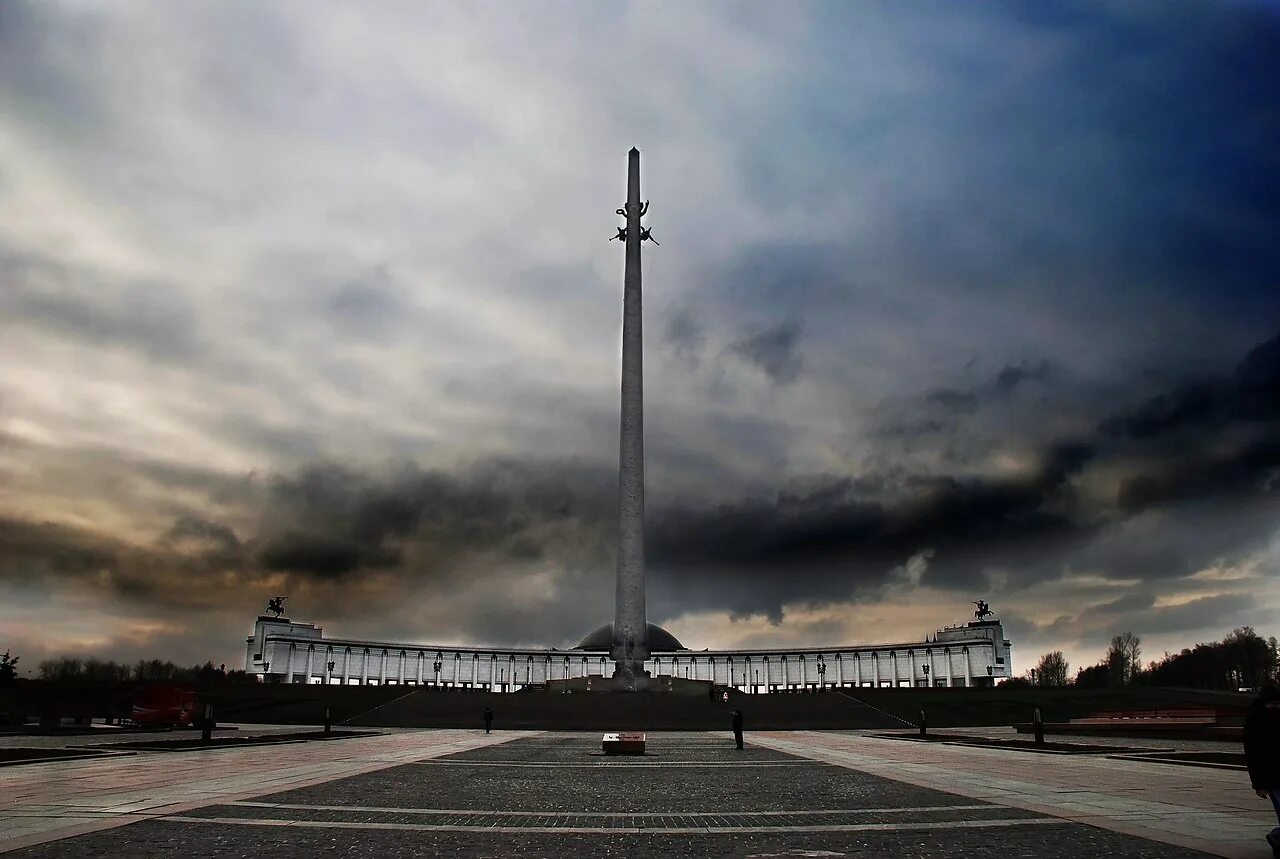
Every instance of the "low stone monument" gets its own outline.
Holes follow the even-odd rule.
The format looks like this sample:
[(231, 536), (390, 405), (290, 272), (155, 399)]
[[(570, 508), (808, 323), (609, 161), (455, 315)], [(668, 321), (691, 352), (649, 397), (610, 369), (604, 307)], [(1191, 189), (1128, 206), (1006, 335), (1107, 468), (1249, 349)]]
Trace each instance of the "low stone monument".
[(605, 755), (645, 755), (646, 734), (642, 733), (610, 733), (603, 736), (602, 747)]

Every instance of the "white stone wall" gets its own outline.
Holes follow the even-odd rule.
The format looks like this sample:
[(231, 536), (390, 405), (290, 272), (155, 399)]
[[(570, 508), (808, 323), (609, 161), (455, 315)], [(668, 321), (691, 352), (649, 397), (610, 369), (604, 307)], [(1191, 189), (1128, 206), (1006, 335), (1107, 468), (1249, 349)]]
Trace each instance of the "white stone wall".
[[(427, 685), (511, 690), (552, 680), (612, 674), (613, 664), (606, 653), (532, 649), (452, 648), (322, 638), (320, 627), (261, 617), (246, 644), (246, 669), (285, 682)], [(998, 622), (939, 631), (927, 641), (891, 646), (854, 646), (823, 650), (685, 651), (651, 655), (645, 667), (653, 675), (714, 681), (718, 684), (756, 692), (832, 688), (981, 685), (1011, 675), (1009, 645)]]

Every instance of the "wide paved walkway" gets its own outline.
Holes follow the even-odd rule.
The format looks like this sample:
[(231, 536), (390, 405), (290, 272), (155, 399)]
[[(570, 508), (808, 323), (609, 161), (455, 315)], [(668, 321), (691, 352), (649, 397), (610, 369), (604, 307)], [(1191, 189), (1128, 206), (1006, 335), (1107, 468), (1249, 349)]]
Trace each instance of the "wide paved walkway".
[(970, 798), (1041, 813), (1169, 844), (1229, 857), (1268, 859), (1272, 855), (1262, 838), (1277, 822), (1270, 803), (1255, 796), (1245, 772), (1111, 759), (1100, 755), (1048, 755), (1029, 752), (883, 739), (860, 733), (799, 731), (753, 734), (752, 740), (776, 750)]
[[(20, 795), (1, 819), (42, 827), (1, 844), (25, 859), (53, 857), (229, 857), (268, 853), (282, 857), (535, 856), (562, 859), (578, 856), (678, 857), (921, 856), (1062, 859), (1102, 855), (1140, 859), (1189, 859), (1206, 855), (1188, 847), (1123, 832), (1110, 811), (1084, 816), (1061, 804), (1043, 811), (1012, 795), (1022, 778), (1045, 794), (1074, 779), (1080, 760), (1015, 753), (931, 747), (846, 734), (816, 733), (751, 735), (747, 750), (736, 751), (728, 734), (666, 733), (650, 735), (650, 755), (634, 758), (603, 757), (597, 733), (483, 734), (477, 731), (405, 731), (357, 740), (51, 764), (0, 770), (0, 794), (16, 787)], [(1189, 781), (1217, 771), (1169, 768), (1173, 777)], [(1221, 854), (1220, 843), (1204, 837), (1201, 845)], [(74, 832), (75, 825), (99, 830), (51, 841)], [(946, 785), (924, 783), (931, 768)], [(1020, 771), (999, 760), (1022, 761)]]
[[(398, 731), (362, 738), (177, 753), (147, 753), (0, 768), (0, 852), (195, 809), (216, 802), (229, 802), (274, 791), (311, 785), (498, 743), (529, 734), (496, 731), (490, 735), (470, 730)], [(73, 744), (76, 738), (65, 738), (60, 745)], [(267, 732), (247, 727), (246, 733)]]

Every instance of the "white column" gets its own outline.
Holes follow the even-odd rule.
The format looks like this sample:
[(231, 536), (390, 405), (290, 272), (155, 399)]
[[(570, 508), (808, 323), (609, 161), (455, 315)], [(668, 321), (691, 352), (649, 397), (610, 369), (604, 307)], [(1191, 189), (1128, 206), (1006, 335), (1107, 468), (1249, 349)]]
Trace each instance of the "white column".
[(425, 654), (420, 650), (417, 655), (416, 676), (416, 682), (418, 686), (422, 686), (424, 681), (424, 672)]
[(879, 654), (877, 650), (872, 652), (873, 674), (872, 680), (874, 688), (879, 688), (880, 684)]
[(842, 688), (844, 684), (843, 663), (843, 654), (838, 653), (835, 654), (836, 662), (837, 686)]
[(973, 676), (969, 648), (966, 644), (962, 649), (963, 657), (963, 662), (966, 688), (972, 685)]
[(788, 659), (786, 655), (781, 656), (782, 664), (782, 686), (784, 690), (789, 689), (789, 676)]
[(304, 684), (310, 684), (312, 680), (313, 668), (314, 645), (308, 645), (307, 655), (305, 662), (305, 669)]
[(361, 680), (360, 683), (363, 686), (368, 684), (368, 675), (369, 649), (363, 647), (362, 662)]
[(293, 671), (294, 655), (296, 647), (295, 643), (289, 643), (288, 655), (286, 663), (285, 680), (286, 683), (293, 683)]
[(472, 656), (472, 663), (471, 678), (470, 682), (473, 689), (478, 685), (478, 674), (479, 654), (475, 652)]
[(344, 648), (344, 654), (342, 674), (342, 685), (347, 686), (350, 678), (350, 661), (351, 649), (349, 646)]

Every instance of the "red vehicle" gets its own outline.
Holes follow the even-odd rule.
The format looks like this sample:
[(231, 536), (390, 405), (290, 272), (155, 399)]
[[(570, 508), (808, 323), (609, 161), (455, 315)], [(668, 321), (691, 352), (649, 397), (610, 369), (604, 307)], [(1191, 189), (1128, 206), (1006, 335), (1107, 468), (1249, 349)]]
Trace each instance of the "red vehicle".
[(169, 685), (152, 685), (138, 688), (135, 692), (131, 720), (137, 725), (154, 726), (188, 727), (194, 723), (197, 705), (197, 695), (193, 690)]

